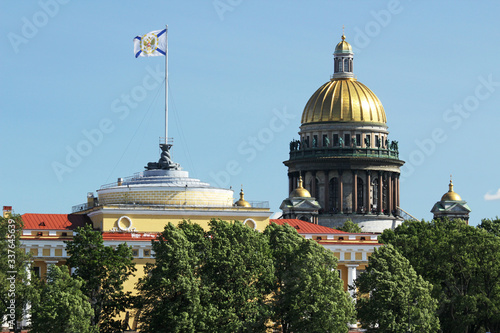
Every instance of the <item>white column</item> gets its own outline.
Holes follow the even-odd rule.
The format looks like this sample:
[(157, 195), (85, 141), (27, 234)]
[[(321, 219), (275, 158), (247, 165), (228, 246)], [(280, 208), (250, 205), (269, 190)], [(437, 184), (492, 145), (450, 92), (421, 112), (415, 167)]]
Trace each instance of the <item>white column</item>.
[(144, 256), (144, 247), (146, 246), (140, 246), (138, 250), (138, 256), (139, 258), (143, 258)]
[[(349, 287), (354, 286), (354, 282), (356, 278), (356, 268), (359, 266), (356, 264), (347, 264), (346, 266), (348, 269), (348, 275), (347, 282), (349, 286)], [(351, 297), (354, 297), (355, 290), (349, 290)]]
[(50, 252), (49, 256), (51, 257), (55, 257), (55, 247), (50, 247)]

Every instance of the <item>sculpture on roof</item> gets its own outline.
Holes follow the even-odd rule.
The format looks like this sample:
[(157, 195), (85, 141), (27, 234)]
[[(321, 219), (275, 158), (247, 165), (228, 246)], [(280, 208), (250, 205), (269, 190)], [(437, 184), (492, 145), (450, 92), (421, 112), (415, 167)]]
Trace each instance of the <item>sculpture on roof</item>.
[(178, 163), (173, 162), (169, 151), (172, 146), (171, 144), (160, 144), (160, 147), (162, 150), (160, 158), (158, 162), (149, 162), (145, 169), (150, 170), (159, 169), (166, 170), (181, 170), (180, 164)]

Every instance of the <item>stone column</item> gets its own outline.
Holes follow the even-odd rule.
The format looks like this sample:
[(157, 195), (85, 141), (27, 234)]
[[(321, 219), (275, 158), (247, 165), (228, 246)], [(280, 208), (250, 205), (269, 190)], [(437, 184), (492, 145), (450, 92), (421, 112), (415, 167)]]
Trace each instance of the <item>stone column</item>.
[[(312, 171), (311, 174), (311, 192), (312, 192), (311, 195), (312, 197), (316, 197), (316, 190), (317, 192), (316, 185), (316, 171)], [(317, 197), (316, 199), (318, 199)]]
[(400, 191), (399, 184), (400, 186), (399, 177), (399, 173), (396, 177), (396, 203), (397, 207), (400, 207)]
[(352, 206), (353, 213), (355, 213), (356, 214), (358, 210), (358, 204), (357, 199), (358, 201), (357, 184), (357, 170), (353, 170), (353, 182), (354, 186), (353, 193), (353, 208)]
[(339, 205), (339, 209), (340, 213), (343, 213), (343, 185), (342, 170), (339, 170), (339, 200), (340, 198)]
[(288, 194), (290, 194), (293, 190), (293, 175), (290, 173), (288, 173), (289, 183), (289, 190)]
[(326, 169), (324, 172), (325, 178), (324, 199), (324, 203), (323, 208), (326, 214), (332, 208), (330, 207), (329, 206), (329, 173)]
[[(359, 266), (356, 264), (348, 264), (344, 266), (346, 266), (348, 270), (348, 274), (347, 281), (348, 286), (353, 286), (356, 278), (356, 268)], [(354, 298), (354, 296), (355, 290), (349, 290), (350, 295)]]
[(379, 187), (378, 191), (379, 191), (377, 207), (377, 212), (380, 213), (382, 212), (383, 198), (383, 173), (381, 172), (379, 172)]
[(366, 197), (365, 201), (366, 203), (365, 208), (367, 213), (370, 214), (371, 214), (370, 200), (371, 192), (371, 175), (370, 171), (366, 171), (366, 177), (367, 181), (366, 188)]
[(392, 214), (393, 206), (392, 198), (393, 198), (392, 177), (392, 173), (389, 173), (388, 176), (388, 215), (390, 215)]

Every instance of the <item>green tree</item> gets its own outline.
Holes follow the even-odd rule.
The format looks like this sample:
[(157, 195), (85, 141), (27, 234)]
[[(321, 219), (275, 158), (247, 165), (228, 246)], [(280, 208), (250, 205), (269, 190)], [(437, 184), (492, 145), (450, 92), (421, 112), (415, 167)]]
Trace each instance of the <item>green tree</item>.
[(270, 306), (267, 300), (272, 279), (273, 267), (267, 242), (263, 234), (253, 230), (236, 221), (234, 223), (212, 220), (209, 224), (210, 229), (206, 232), (198, 225), (183, 221), (177, 228), (170, 224), (166, 226), (164, 231), (152, 245), (155, 252), (156, 262), (146, 266), (147, 276), (140, 281), (139, 286), (140, 291), (142, 327), (146, 332), (194, 332), (264, 332), (269, 316)]
[(354, 322), (354, 306), (348, 293), (343, 291), (343, 284), (337, 273), (337, 260), (333, 253), (318, 244), (299, 235), (295, 229), (286, 224), (282, 226), (273, 223), (267, 227), (264, 233), (269, 239), (275, 270), (275, 280), (272, 300), (273, 305), (275, 328), (280, 329), (285, 333), (292, 332), (296, 333), (305, 332), (348, 332), (348, 322)]
[(63, 266), (59, 267), (54, 265), (50, 267), (46, 277), (46, 283), (42, 282), (37, 301), (32, 303), (32, 307), (31, 328), (30, 332), (37, 333), (72, 333), (76, 332), (85, 333), (93, 333), (98, 332), (97, 328), (91, 325), (91, 319), (93, 312), (87, 297), (82, 293), (81, 288), (84, 282), (79, 278), (72, 278), (69, 273), (68, 266)]
[(20, 238), (22, 233), (23, 223), (20, 215), (12, 215), (8, 217), (0, 217), (0, 318), (6, 318), (10, 327), (16, 332), (20, 332), (21, 328), (18, 324), (27, 314), (26, 310), (28, 305), (33, 299), (34, 295), (34, 290), (29, 282), (29, 261), (31, 256), (22, 249)]
[(473, 332), (496, 331), (500, 330), (500, 238), (484, 230), (467, 225), (463, 220), (440, 219), (430, 222), (407, 221), (393, 231), (387, 229), (380, 238), (382, 242), (394, 245), (409, 261), (418, 274), (434, 286), (432, 293), (433, 297), (438, 300), (439, 304), (438, 312), (443, 332)]
[(350, 219), (347, 219), (342, 227), (337, 228), (337, 230), (339, 230), (350, 233), (360, 233), (362, 232), (361, 228)]
[(98, 326), (101, 332), (115, 332), (126, 328), (127, 323), (118, 319), (118, 315), (132, 306), (131, 292), (123, 292), (123, 283), (136, 271), (131, 249), (126, 243), (121, 243), (115, 248), (104, 246), (102, 235), (99, 231), (94, 231), (90, 225), (76, 229), (77, 233), (71, 241), (66, 241), (66, 249), (70, 256), (67, 262), (69, 266), (75, 268), (74, 276), (82, 278), (84, 282), (82, 289), (84, 294), (88, 297), (94, 313), (91, 324)]
[(401, 255), (391, 244), (377, 249), (370, 257), (366, 271), (357, 278), (355, 285), (358, 290), (356, 294), (358, 298), (356, 306), (362, 327), (367, 329), (367, 332), (439, 332), (439, 321), (436, 313), (437, 301), (431, 297), (432, 285), (415, 272), (408, 260)]
[(138, 287), (140, 294), (139, 305), (142, 310), (140, 319), (142, 332), (195, 332), (207, 330), (203, 321), (202, 308), (200, 302), (200, 286), (201, 282), (197, 275), (196, 269), (199, 261), (195, 252), (194, 243), (188, 240), (183, 230), (177, 228), (170, 222), (159, 237), (152, 244), (152, 248), (155, 253), (156, 260), (154, 264), (147, 264), (145, 268), (145, 277), (139, 280)]
[(477, 227), (493, 234), (496, 236), (500, 236), (500, 219), (498, 216), (494, 219), (482, 219), (480, 224)]
[(210, 229), (207, 233), (209, 244), (208, 250), (203, 254), (204, 262), (201, 268), (201, 276), (204, 286), (201, 303), (206, 310), (205, 319), (210, 332), (262, 332), (266, 331), (266, 322), (270, 315), (270, 306), (267, 301), (273, 276), (273, 266), (267, 241), (263, 234), (244, 225), (237, 221), (233, 223), (217, 220), (213, 220), (209, 223)]

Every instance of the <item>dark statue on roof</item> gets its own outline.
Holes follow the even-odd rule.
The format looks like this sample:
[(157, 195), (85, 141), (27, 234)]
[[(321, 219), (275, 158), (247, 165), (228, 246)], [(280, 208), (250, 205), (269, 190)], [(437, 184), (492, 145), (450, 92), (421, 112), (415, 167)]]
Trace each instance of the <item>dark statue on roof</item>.
[(148, 170), (162, 169), (163, 170), (181, 170), (180, 164), (178, 163), (173, 162), (173, 161), (170, 154), (170, 148), (173, 146), (170, 144), (160, 144), (160, 147), (162, 151), (161, 154), (160, 158), (158, 162), (149, 162), (148, 164), (145, 168)]

